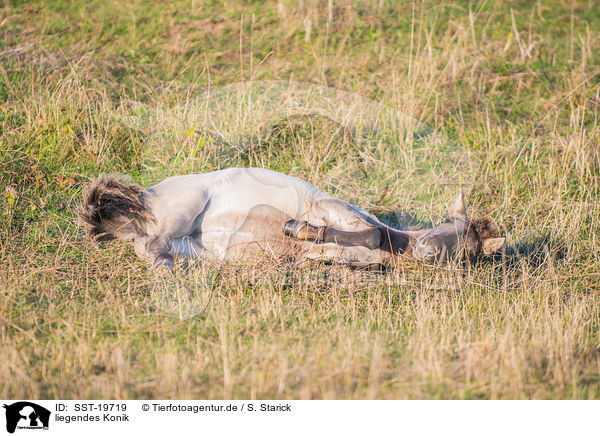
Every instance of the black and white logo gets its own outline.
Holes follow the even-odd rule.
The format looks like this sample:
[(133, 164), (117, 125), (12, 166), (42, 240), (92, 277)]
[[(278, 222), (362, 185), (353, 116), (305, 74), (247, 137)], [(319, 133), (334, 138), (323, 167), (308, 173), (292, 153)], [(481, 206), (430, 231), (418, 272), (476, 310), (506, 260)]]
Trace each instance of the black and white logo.
[(14, 433), (16, 429), (48, 429), (50, 416), (51, 412), (43, 407), (31, 402), (22, 401), (7, 405), (2, 405), (6, 410), (6, 430), (10, 433)]

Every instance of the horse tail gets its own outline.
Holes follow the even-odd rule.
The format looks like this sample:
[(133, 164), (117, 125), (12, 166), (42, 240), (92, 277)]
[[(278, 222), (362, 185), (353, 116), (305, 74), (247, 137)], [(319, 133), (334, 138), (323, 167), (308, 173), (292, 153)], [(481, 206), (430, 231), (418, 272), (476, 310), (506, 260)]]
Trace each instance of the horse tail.
[(83, 196), (83, 203), (78, 212), (79, 217), (86, 228), (91, 238), (96, 241), (107, 241), (117, 238), (123, 240), (130, 240), (138, 236), (147, 236), (147, 221), (155, 221), (154, 215), (146, 208), (143, 198), (144, 189), (136, 184), (128, 183), (124, 177), (111, 175), (101, 175), (88, 187)]

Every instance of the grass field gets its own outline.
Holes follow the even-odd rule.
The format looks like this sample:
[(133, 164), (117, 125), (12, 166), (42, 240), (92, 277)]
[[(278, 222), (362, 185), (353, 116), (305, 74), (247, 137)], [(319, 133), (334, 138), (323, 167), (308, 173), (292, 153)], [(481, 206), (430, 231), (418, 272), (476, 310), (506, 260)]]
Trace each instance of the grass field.
[[(600, 11), (592, 1), (551, 1), (411, 2), (384, 0), (334, 1), (330, 11), (327, 1), (110, 1), (1, 2), (0, 22), (0, 398), (80, 398), (493, 399), (600, 399), (600, 206), (598, 198), (600, 175)], [(473, 215), (490, 215), (507, 238), (506, 253), (471, 267), (434, 269), (409, 262), (384, 275), (325, 265), (302, 269), (265, 258), (249, 259), (247, 264), (177, 267), (172, 275), (149, 269), (126, 242), (94, 247), (74, 217), (84, 188), (98, 173), (123, 173), (146, 187), (174, 174), (207, 171), (232, 166), (262, 166), (299, 176), (392, 222), (438, 223), (458, 189), (467, 190)], [(264, 138), (241, 126), (263, 127), (264, 114), (245, 107), (214, 128), (206, 124), (170, 126), (196, 94), (237, 82), (291, 81), (348, 91), (404, 114), (443, 135), (453, 152), (472, 155), (478, 164), (463, 170), (442, 145), (420, 158), (416, 137), (387, 128), (371, 146), (357, 146), (351, 131), (326, 115), (307, 115), (276, 121)], [(140, 114), (131, 101), (143, 109), (172, 111), (161, 120), (138, 126), (122, 122)]]

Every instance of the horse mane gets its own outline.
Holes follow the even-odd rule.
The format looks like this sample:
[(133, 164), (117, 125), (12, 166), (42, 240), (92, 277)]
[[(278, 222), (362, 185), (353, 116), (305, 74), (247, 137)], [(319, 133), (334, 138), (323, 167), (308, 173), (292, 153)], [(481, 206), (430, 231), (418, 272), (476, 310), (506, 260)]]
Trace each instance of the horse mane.
[(83, 197), (83, 203), (78, 212), (79, 217), (87, 229), (90, 237), (96, 241), (107, 241), (117, 238), (124, 240), (133, 239), (136, 235), (146, 236), (146, 224), (148, 220), (155, 220), (154, 216), (146, 209), (141, 194), (145, 191), (142, 187), (133, 183), (129, 183), (123, 176), (107, 175), (100, 175), (86, 190)]
[(470, 221), (470, 226), (475, 230), (479, 237), (482, 241), (489, 238), (496, 237), (498, 234), (498, 230), (494, 224), (493, 225), (493, 220), (489, 217), (483, 217), (481, 218), (476, 218)]

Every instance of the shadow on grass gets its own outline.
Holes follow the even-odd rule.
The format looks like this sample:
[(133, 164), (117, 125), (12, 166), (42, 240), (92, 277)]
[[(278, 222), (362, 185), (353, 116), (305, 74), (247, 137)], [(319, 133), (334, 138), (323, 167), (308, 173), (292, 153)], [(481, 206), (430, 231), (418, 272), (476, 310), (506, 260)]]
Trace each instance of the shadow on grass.
[(433, 228), (433, 223), (429, 221), (419, 219), (415, 214), (409, 212), (391, 211), (369, 211), (378, 217), (377, 218), (385, 224), (400, 230), (413, 230)]
[(494, 254), (479, 258), (476, 262), (477, 265), (485, 266), (494, 265), (502, 265), (510, 270), (519, 267), (523, 262), (531, 268), (537, 268), (550, 260), (559, 261), (563, 260), (567, 255), (566, 241), (562, 238), (557, 238), (548, 233), (542, 235), (520, 241), (515, 244), (507, 246), (503, 252), (494, 253)]

